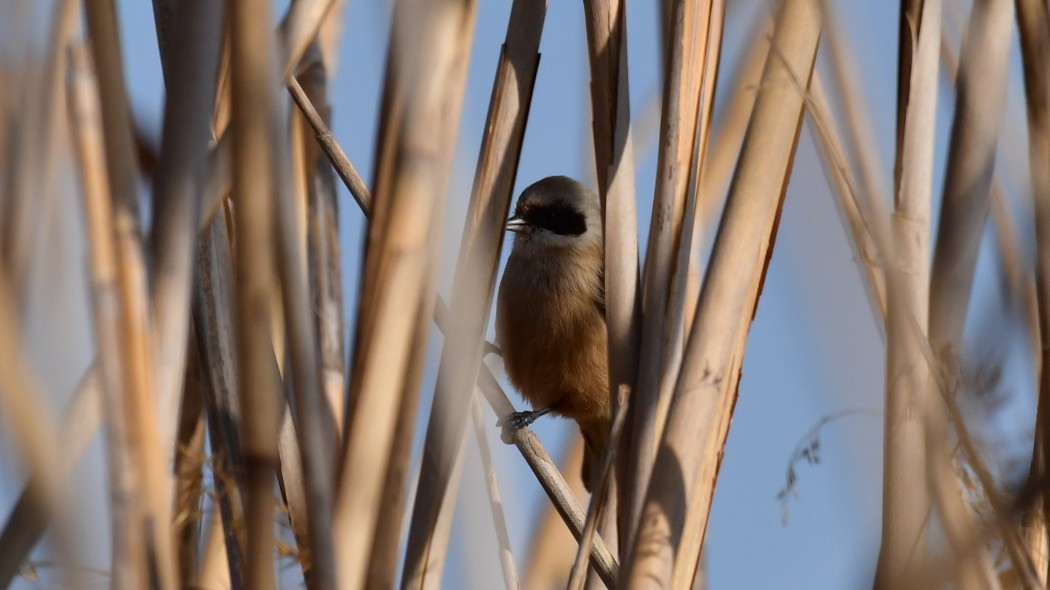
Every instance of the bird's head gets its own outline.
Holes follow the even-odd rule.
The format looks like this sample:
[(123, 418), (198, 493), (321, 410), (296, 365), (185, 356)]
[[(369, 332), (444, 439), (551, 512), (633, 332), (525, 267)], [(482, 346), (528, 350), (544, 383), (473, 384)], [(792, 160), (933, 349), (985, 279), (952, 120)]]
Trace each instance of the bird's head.
[(566, 176), (551, 176), (538, 181), (526, 188), (519, 197), (513, 215), (506, 223), (506, 230), (515, 233), (515, 248), (547, 248), (577, 250), (591, 246), (602, 239), (602, 231), (599, 199), (595, 193), (580, 183)]

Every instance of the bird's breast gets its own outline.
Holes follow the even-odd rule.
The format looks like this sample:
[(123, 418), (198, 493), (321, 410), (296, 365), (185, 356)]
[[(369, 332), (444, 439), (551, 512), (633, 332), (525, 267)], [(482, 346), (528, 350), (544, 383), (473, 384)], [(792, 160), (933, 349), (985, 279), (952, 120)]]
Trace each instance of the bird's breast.
[(600, 292), (600, 273), (592, 269), (568, 268), (555, 262), (539, 263), (511, 255), (500, 288), (497, 307), (497, 341), (502, 350), (507, 373), (511, 381), (533, 407), (540, 408), (557, 403), (556, 412), (578, 420), (585, 420), (608, 413), (606, 331), (604, 318), (595, 300)]

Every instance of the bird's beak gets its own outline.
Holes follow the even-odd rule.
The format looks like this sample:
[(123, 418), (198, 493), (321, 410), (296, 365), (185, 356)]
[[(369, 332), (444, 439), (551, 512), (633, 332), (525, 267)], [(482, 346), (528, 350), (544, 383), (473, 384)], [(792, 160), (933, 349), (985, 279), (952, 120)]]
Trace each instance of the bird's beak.
[(525, 220), (515, 215), (507, 220), (505, 226), (505, 230), (516, 233), (522, 233), (526, 228), (528, 224)]

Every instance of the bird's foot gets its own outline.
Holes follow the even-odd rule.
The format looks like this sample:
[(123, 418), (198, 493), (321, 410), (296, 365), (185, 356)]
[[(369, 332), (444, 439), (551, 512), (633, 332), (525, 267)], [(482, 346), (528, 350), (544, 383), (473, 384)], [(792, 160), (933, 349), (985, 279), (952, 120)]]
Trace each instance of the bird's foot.
[(497, 420), (496, 426), (501, 428), (501, 440), (506, 444), (513, 444), (513, 436), (515, 432), (531, 425), (535, 420), (551, 411), (550, 407), (539, 410), (513, 412)]

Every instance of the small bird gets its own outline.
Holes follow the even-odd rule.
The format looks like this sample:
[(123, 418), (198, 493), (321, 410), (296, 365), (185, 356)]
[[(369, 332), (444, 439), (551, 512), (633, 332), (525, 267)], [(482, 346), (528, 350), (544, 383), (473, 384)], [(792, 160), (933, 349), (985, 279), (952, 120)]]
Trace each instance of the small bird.
[(599, 198), (593, 191), (567, 176), (550, 176), (531, 185), (520, 194), (513, 216), (506, 222), (506, 230), (515, 233), (513, 246), (499, 287), (496, 322), (496, 340), (502, 352), (508, 378), (535, 410), (516, 412), (502, 418), (496, 425), (504, 427), (503, 440), (508, 441), (509, 430), (525, 427), (548, 412), (576, 420), (585, 441), (583, 480), (589, 490), (600, 455), (608, 437), (612, 415), (608, 382), (607, 339), (604, 284), (604, 248)]

